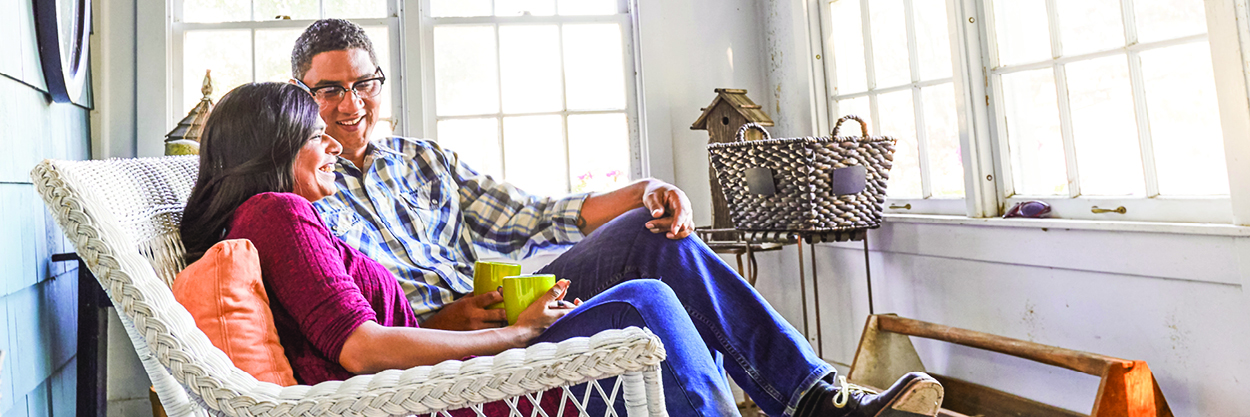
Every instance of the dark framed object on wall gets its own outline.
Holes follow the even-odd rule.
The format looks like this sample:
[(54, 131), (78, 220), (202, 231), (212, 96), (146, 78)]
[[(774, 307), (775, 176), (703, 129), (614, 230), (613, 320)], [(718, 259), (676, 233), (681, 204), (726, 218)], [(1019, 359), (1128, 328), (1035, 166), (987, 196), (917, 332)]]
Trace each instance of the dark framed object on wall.
[(55, 102), (79, 102), (83, 94), (88, 66), (88, 56), (91, 15), (91, 0), (33, 0), (36, 25), (36, 36), (43, 70), (50, 95)]

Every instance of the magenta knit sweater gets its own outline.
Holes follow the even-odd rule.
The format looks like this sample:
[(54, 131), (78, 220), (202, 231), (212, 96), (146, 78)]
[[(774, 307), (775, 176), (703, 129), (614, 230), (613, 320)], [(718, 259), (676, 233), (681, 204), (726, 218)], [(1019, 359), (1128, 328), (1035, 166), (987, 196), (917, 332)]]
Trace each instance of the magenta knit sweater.
[(236, 210), (227, 239), (248, 238), (258, 250), (263, 277), (280, 340), (298, 382), (309, 385), (329, 380), (344, 380), (354, 375), (339, 365), (338, 358), (348, 336), (365, 321), (373, 320), (384, 326), (418, 327), (417, 321), (398, 282), (384, 267), (333, 236), (307, 200), (291, 193), (263, 193), (250, 198)]
[[(380, 264), (334, 237), (306, 199), (291, 193), (263, 193), (250, 198), (236, 210), (226, 239), (249, 239), (257, 249), (263, 277), (281, 344), (299, 383), (310, 385), (332, 380), (345, 380), (355, 375), (342, 368), (337, 359), (348, 336), (365, 321), (373, 320), (384, 326), (401, 327), (418, 327), (418, 323), (397, 280)], [(555, 389), (543, 394), (541, 405), (551, 416), (559, 407), (560, 389)], [(502, 401), (485, 404), (484, 414), (491, 417), (502, 417), (510, 414)], [(450, 413), (456, 417), (466, 417), (476, 415), (470, 409), (459, 409)], [(523, 415), (531, 415), (532, 405), (527, 401), (520, 401), (519, 408)], [(570, 403), (566, 409), (566, 415), (576, 414)]]

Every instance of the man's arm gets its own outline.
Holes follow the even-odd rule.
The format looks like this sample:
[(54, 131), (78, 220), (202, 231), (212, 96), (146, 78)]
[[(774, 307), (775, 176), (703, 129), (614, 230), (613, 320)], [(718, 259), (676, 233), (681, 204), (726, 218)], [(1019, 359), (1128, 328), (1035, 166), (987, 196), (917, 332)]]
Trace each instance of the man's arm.
[(651, 212), (653, 220), (647, 223), (646, 227), (653, 233), (665, 233), (669, 239), (681, 239), (687, 237), (694, 229), (689, 199), (680, 189), (662, 181), (649, 178), (637, 181), (619, 189), (604, 193), (598, 193), (587, 198), (583, 204), (578, 220), (578, 226), (582, 233), (588, 235), (601, 226), (627, 211), (645, 206)]

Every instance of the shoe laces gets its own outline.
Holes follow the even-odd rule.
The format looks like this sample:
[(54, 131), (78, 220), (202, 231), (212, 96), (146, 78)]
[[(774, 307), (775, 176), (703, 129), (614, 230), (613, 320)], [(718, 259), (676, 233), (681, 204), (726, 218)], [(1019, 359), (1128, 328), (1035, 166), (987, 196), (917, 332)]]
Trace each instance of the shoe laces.
[(861, 395), (876, 393), (873, 390), (856, 384), (849, 383), (844, 375), (837, 376), (838, 390), (834, 395), (832, 399), (836, 408), (845, 408), (849, 401), (853, 392)]

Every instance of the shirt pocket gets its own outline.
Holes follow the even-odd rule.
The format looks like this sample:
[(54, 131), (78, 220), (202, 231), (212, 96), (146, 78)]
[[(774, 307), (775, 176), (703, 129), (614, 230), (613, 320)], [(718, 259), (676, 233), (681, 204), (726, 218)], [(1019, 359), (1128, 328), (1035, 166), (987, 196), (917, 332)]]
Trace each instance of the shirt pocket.
[(342, 238), (354, 232), (359, 232), (363, 226), (363, 222), (358, 213), (347, 209), (343, 209), (327, 214), (324, 218), (332, 233), (337, 237)]
[(449, 217), (453, 214), (449, 207), (450, 202), (449, 193), (450, 187), (440, 179), (428, 183), (423, 187), (416, 187), (400, 195), (404, 205), (416, 224), (412, 225), (416, 231), (425, 233), (431, 238), (439, 238), (433, 235), (435, 231), (441, 229), (439, 225), (449, 221)]

